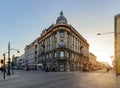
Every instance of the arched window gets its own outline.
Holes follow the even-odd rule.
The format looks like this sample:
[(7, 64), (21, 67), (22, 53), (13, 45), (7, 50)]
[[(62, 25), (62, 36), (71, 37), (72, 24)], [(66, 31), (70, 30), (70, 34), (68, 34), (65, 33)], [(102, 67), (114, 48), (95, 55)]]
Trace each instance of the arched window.
[(64, 31), (60, 31), (60, 38), (64, 38)]
[(65, 55), (65, 54), (63, 50), (61, 51), (60, 52), (60, 56), (62, 59)]

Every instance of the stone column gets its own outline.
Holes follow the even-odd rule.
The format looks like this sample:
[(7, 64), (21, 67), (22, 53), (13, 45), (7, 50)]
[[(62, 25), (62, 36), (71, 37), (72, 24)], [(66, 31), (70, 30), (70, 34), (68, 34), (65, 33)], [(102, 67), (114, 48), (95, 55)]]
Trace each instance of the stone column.
[[(60, 37), (59, 38), (60, 35), (58, 30), (57, 33), (57, 49), (59, 47)], [(56, 51), (57, 57), (58, 59), (59, 56), (59, 50)]]

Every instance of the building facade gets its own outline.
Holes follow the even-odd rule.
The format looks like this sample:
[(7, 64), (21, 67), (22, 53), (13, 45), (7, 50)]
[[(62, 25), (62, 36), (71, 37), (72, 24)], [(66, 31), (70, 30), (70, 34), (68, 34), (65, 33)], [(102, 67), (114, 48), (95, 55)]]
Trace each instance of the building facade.
[(18, 69), (24, 69), (25, 65), (25, 54), (23, 54), (17, 58), (17, 63), (16, 67), (18, 67)]
[(115, 46), (114, 50), (114, 54), (115, 58), (114, 56), (115, 60), (115, 64), (113, 65), (115, 65), (116, 75), (120, 75), (120, 14), (119, 14), (115, 16), (114, 20), (115, 22), (113, 23), (115, 23), (114, 36), (115, 39), (114, 44), (114, 48)]
[(37, 42), (38, 39), (38, 38), (35, 40), (30, 44), (25, 47), (25, 62), (26, 66), (25, 64), (26, 69), (30, 69), (35, 70), (37, 69), (38, 59), (38, 40)]
[(89, 54), (89, 45), (86, 39), (81, 35), (77, 32), (75, 28), (68, 24), (67, 25), (67, 21), (66, 17), (63, 16), (63, 12), (61, 10), (60, 16), (57, 18), (56, 23), (57, 24), (53, 24), (47, 29), (43, 30), (43, 31), (41, 35), (38, 40), (38, 45), (39, 49), (38, 60), (39, 64), (42, 63), (45, 70), (48, 71), (76, 71), (81, 70), (81, 68), (85, 69), (87, 64), (88, 64)]
[(93, 53), (89, 52), (89, 70), (93, 70), (97, 68), (97, 64), (96, 57)]

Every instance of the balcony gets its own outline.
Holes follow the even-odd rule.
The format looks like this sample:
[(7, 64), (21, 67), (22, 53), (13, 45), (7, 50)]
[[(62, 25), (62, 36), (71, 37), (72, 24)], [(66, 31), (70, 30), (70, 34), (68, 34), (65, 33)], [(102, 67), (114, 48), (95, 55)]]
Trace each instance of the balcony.
[(68, 57), (58, 57), (57, 60), (60, 61), (67, 61), (68, 59)]
[(58, 46), (61, 47), (65, 47), (65, 42), (62, 42), (58, 43)]

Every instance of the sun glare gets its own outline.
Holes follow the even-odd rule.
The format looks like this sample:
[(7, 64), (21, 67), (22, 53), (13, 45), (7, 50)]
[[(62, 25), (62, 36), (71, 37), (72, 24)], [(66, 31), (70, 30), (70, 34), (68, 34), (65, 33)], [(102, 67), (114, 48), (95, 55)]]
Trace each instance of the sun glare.
[(109, 57), (104, 56), (100, 58), (97, 58), (97, 61), (108, 63), (111, 67), (112, 65), (112, 59)]

